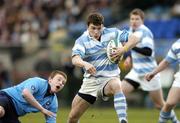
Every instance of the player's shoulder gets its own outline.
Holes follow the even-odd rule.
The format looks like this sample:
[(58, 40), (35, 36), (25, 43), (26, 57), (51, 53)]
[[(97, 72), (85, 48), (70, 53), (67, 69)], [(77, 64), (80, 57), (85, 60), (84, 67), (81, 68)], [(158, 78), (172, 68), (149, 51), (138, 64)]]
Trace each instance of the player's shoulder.
[(110, 27), (108, 28), (104, 27), (103, 29), (103, 33), (107, 33), (111, 32), (118, 31), (118, 28), (114, 27)]
[(142, 30), (147, 33), (148, 31), (148, 33), (152, 33), (152, 31), (145, 25), (141, 25), (140, 28), (140, 30)]
[(80, 41), (87, 40), (89, 35), (88, 32), (89, 31), (83, 31), (85, 32), (81, 34), (76, 40), (76, 41)]
[(44, 81), (46, 79), (36, 76), (32, 77), (28, 79), (34, 79)]
[(115, 27), (111, 27), (113, 28), (104, 28), (103, 33), (104, 34), (113, 33), (111, 32), (122, 35), (123, 34), (129, 34), (129, 32), (125, 29), (121, 30)]
[(143, 25), (145, 24), (141, 25), (137, 31), (142, 32), (145, 37), (147, 36), (153, 38), (153, 34), (151, 30), (145, 25)]
[(179, 39), (172, 44), (172, 48), (178, 49), (177, 48), (179, 49), (180, 47), (180, 39)]
[(31, 82), (38, 82), (36, 83), (41, 82), (46, 82), (47, 80), (43, 78), (39, 77), (33, 77), (26, 79)]
[(175, 43), (180, 44), (180, 38), (176, 41), (175, 42)]

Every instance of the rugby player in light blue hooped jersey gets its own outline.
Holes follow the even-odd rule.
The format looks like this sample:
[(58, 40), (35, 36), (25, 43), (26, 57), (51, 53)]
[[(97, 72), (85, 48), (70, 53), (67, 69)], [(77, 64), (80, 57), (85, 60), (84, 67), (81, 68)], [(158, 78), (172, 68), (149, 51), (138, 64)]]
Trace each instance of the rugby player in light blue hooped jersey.
[[(164, 106), (162, 107), (159, 118), (159, 123), (167, 123), (168, 120), (172, 120), (173, 122), (174, 123), (180, 123), (179, 121), (175, 121), (171, 115), (171, 113), (173, 109), (180, 100), (179, 101), (180, 97), (179, 95), (180, 93), (180, 69), (179, 69), (174, 76), (174, 81), (170, 90), (168, 94), (168, 96)], [(149, 81), (155, 77), (156, 75), (157, 74), (162, 71), (170, 65), (168, 64), (178, 63), (178, 64), (180, 68), (180, 39), (178, 39), (172, 46), (170, 50), (169, 50), (167, 55), (153, 71), (147, 74), (146, 74), (145, 78)]]
[(57, 97), (55, 93), (59, 92), (64, 86), (66, 83), (67, 77), (65, 73), (64, 72), (56, 70), (52, 72), (47, 80), (37, 77), (30, 78), (15, 86), (6, 89), (0, 90), (0, 123), (21, 123), (18, 119), (19, 116), (22, 116), (28, 113), (34, 112), (40, 112), (44, 114), (45, 115), (46, 123), (56, 123), (56, 114), (58, 110), (58, 102)]
[(120, 76), (120, 71), (118, 65), (110, 62), (106, 53), (106, 49), (109, 42), (112, 39), (116, 40), (120, 42), (126, 42), (124, 46), (118, 49), (118, 52), (114, 52), (111, 57), (118, 58), (129, 49), (135, 46), (139, 42), (138, 34), (133, 34), (129, 35), (127, 31), (122, 31), (115, 28), (107, 28), (103, 27), (104, 19), (101, 14), (97, 12), (92, 12), (94, 13), (90, 13), (87, 19), (87, 29), (75, 42), (74, 46), (72, 50), (72, 63), (76, 66), (80, 67), (84, 69), (84, 76), (83, 83), (77, 95), (74, 97), (71, 110), (69, 114), (68, 123), (77, 123), (83, 114), (89, 107), (92, 104), (96, 101), (97, 97), (100, 97), (105, 100), (110, 96), (114, 96), (114, 107), (116, 111), (119, 121), (119, 123), (127, 123), (127, 114), (126, 112), (127, 108), (126, 99), (123, 93), (121, 87)]
[[(132, 48), (131, 53), (131, 57), (127, 57), (124, 64), (125, 64), (125, 68), (128, 68), (132, 63), (132, 67), (130, 71), (125, 77), (122, 82), (122, 88), (125, 95), (127, 95), (131, 92), (140, 87), (143, 91), (149, 92), (149, 95), (157, 109), (161, 109), (163, 107), (164, 103), (163, 95), (161, 85), (160, 79), (160, 75), (155, 76), (149, 83), (145, 78), (145, 74), (146, 74), (152, 71), (157, 65), (155, 58), (154, 46), (154, 42), (153, 35), (149, 28), (144, 25), (144, 12), (140, 9), (133, 9), (130, 13), (130, 33), (136, 32), (140, 33), (141, 37), (140, 38), (141, 41), (135, 46), (137, 47)], [(174, 123), (178, 121), (175, 115), (174, 111), (172, 111), (171, 115), (173, 122)]]

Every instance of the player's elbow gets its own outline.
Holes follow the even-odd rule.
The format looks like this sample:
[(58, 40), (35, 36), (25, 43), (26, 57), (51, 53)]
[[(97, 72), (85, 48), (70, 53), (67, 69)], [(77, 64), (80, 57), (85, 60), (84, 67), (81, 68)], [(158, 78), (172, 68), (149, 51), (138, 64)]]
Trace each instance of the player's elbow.
[(77, 55), (76, 55), (72, 57), (72, 63), (73, 65), (77, 65), (78, 63), (79, 61), (80, 63), (80, 57)]
[(73, 57), (72, 59), (72, 64), (75, 65), (76, 63), (76, 61)]
[(76, 59), (72, 58), (72, 64), (75, 65), (76, 65), (77, 61)]

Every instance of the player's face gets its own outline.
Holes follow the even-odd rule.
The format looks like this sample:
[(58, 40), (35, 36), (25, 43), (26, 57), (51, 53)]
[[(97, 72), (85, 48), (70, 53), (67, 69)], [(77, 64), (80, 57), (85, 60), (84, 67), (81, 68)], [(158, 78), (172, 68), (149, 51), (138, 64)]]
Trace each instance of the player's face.
[(62, 75), (58, 74), (56, 75), (52, 78), (49, 78), (49, 83), (51, 87), (51, 91), (52, 93), (56, 93), (62, 89), (63, 89), (64, 85), (66, 84), (66, 80)]
[(143, 24), (143, 21), (139, 15), (131, 15), (130, 18), (130, 25), (132, 29), (136, 29)]
[(97, 40), (99, 40), (99, 39), (101, 35), (101, 33), (103, 26), (102, 24), (97, 26), (98, 25), (90, 24), (89, 23), (88, 29), (90, 37), (91, 36)]

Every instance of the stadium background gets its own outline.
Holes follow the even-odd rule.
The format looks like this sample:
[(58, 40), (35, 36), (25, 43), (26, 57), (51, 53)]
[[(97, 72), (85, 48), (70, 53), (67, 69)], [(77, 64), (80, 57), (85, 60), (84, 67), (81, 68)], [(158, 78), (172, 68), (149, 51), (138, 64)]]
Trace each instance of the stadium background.
[[(59, 100), (61, 107), (69, 107), (74, 96), (78, 90), (81, 84), (82, 74), (82, 70), (71, 65), (71, 49), (75, 40), (86, 28), (85, 20), (88, 13), (93, 10), (97, 10), (103, 14), (105, 18), (105, 27), (116, 27), (120, 29), (128, 29), (128, 13), (134, 8), (140, 8), (145, 11), (145, 17), (146, 15), (145, 23), (152, 31), (155, 37), (156, 55), (157, 61), (160, 62), (167, 52), (173, 42), (178, 38), (180, 38), (180, 0), (12, 0), (0, 0), (0, 88), (5, 88), (16, 84), (29, 77), (39, 75), (43, 77), (47, 77), (48, 73), (55, 69), (64, 70), (68, 75), (68, 81), (66, 87), (58, 95)], [(145, 92), (142, 93), (138, 90), (131, 94), (128, 98), (128, 107), (145, 107), (152, 108), (153, 106), (150, 100)], [(169, 68), (162, 72), (162, 82), (164, 94), (166, 95), (173, 79), (173, 74), (176, 70), (176, 63)], [(105, 107), (112, 106), (112, 100), (104, 103), (100, 100), (94, 105), (98, 107)], [(122, 72), (121, 78), (128, 72), (123, 67), (121, 63)]]

